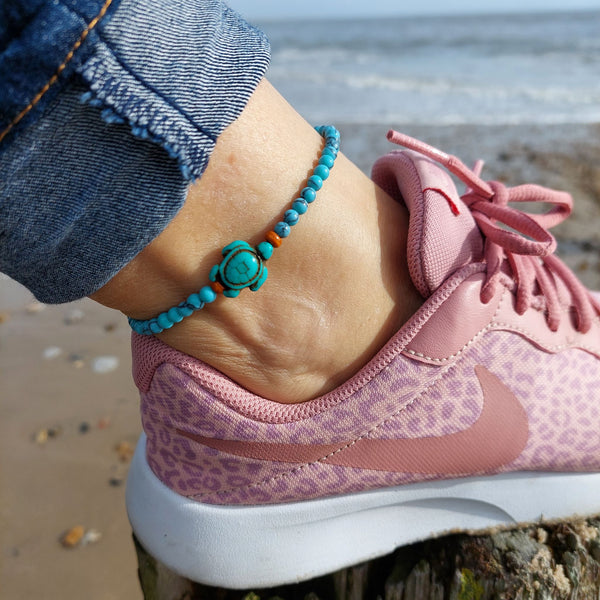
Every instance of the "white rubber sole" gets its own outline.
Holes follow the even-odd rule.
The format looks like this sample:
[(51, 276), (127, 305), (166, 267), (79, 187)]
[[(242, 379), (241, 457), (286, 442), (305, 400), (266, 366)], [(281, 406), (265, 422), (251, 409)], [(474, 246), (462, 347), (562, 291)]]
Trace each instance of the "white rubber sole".
[(129, 517), (135, 534), (149, 553), (178, 574), (204, 584), (235, 589), (268, 587), (305, 580), (391, 552), (397, 547), (453, 531), (476, 531), (494, 527), (600, 513), (600, 473), (544, 473), (526, 472), (413, 484), (356, 494), (288, 504), (231, 507), (204, 504), (185, 498), (165, 486), (150, 470), (145, 457), (146, 438), (143, 434), (138, 443), (129, 473), (126, 498)]

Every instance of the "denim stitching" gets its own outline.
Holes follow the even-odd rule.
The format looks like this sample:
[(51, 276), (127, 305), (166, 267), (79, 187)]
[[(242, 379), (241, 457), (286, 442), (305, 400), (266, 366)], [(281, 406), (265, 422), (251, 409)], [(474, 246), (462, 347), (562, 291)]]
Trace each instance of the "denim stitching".
[(54, 74), (30, 102), (9, 124), (4, 131), (0, 132), (0, 143), (12, 128), (20, 122), (41, 99), (51, 87), (55, 84), (59, 77), (73, 57), (75, 53), (85, 40), (91, 31), (105, 15), (113, 0), (106, 0), (97, 16), (90, 21), (83, 31), (80, 37), (76, 42)]

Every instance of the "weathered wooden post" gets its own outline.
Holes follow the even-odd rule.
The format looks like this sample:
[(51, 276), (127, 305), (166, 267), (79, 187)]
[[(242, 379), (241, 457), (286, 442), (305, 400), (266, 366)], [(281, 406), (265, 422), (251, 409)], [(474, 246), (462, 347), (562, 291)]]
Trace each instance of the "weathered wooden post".
[(454, 534), (400, 548), (393, 554), (302, 583), (275, 588), (238, 591), (204, 586), (178, 576), (150, 556), (136, 540), (140, 578), (145, 600), (595, 600), (600, 599), (600, 517), (586, 519), (545, 523), (506, 530), (491, 531), (484, 535)]

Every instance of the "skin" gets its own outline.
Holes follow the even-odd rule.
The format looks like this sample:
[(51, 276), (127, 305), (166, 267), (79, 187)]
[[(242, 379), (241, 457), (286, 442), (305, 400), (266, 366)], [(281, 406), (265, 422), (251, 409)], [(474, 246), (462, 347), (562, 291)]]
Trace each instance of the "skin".
[[(364, 366), (420, 306), (422, 300), (409, 278), (406, 262), (407, 212), (340, 153), (330, 175), (314, 202), (267, 264), (269, 277), (257, 293), (244, 289), (236, 300), (222, 297), (158, 336), (164, 343), (210, 364), (252, 392), (277, 402), (302, 402), (333, 390)], [(263, 79), (239, 118), (220, 135), (204, 176), (189, 188), (185, 205), (164, 231), (91, 298), (137, 319), (148, 319), (175, 305), (207, 283), (210, 268), (221, 261), (221, 248), (238, 238), (256, 246), (281, 217), (302, 188), (315, 165), (323, 144), (322, 137)]]

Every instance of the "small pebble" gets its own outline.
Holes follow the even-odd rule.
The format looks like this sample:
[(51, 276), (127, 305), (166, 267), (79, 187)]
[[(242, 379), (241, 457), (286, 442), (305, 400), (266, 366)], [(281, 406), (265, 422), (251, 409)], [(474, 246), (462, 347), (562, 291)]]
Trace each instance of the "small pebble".
[(104, 325), (104, 330), (107, 332), (112, 332), (117, 328), (117, 324), (113, 322), (111, 322)]
[(119, 477), (111, 477), (109, 480), (109, 485), (113, 487), (119, 487), (124, 483), (124, 479)]
[(86, 365), (85, 364), (84, 358), (82, 355), (74, 353), (70, 355), (68, 360), (72, 365), (73, 367), (77, 368), (81, 368)]
[(100, 356), (92, 359), (92, 370), (96, 373), (102, 374), (111, 372), (117, 369), (119, 365), (119, 361), (118, 357), (114, 356)]
[(35, 434), (34, 438), (35, 442), (39, 445), (41, 445), (45, 444), (48, 440), (48, 430), (46, 429), (42, 429)]
[(81, 540), (81, 545), (84, 546), (96, 543), (102, 538), (102, 533), (97, 530), (93, 529), (89, 529), (83, 536)]
[(99, 429), (104, 429), (110, 426), (111, 421), (110, 417), (103, 417), (98, 421), (98, 425), (97, 425)]
[(59, 426), (50, 428), (47, 429), (48, 437), (51, 438), (55, 438), (59, 436), (62, 432), (62, 428)]
[(133, 455), (134, 449), (130, 443), (126, 441), (122, 441), (117, 445), (115, 449), (119, 457), (122, 462), (129, 462)]
[(35, 301), (33, 301), (26, 306), (25, 309), (28, 314), (35, 314), (40, 312), (46, 308), (46, 305), (42, 303)]
[(56, 438), (61, 434), (62, 430), (60, 427), (53, 427), (51, 428), (45, 428), (38, 431), (34, 436), (34, 440), (37, 444), (42, 445), (46, 443), (50, 438)]
[(67, 325), (70, 325), (78, 323), (82, 321), (84, 317), (84, 312), (80, 309), (75, 309), (71, 310), (65, 317), (63, 322)]
[(82, 434), (88, 433), (90, 429), (90, 424), (86, 422), (82, 422), (79, 426), (79, 432)]
[(10, 314), (7, 312), (0, 312), (0, 324), (7, 322), (10, 318)]
[(590, 266), (590, 264), (588, 260), (583, 260), (576, 267), (578, 272), (585, 272), (589, 270)]
[(49, 346), (51, 347), (48, 347), (43, 351), (42, 355), (44, 359), (49, 360), (56, 358), (62, 354), (62, 350), (60, 347), (54, 346)]
[(78, 545), (81, 541), (84, 535), (85, 531), (83, 526), (79, 525), (74, 527), (70, 529), (61, 536), (60, 542), (64, 548), (73, 548)]

